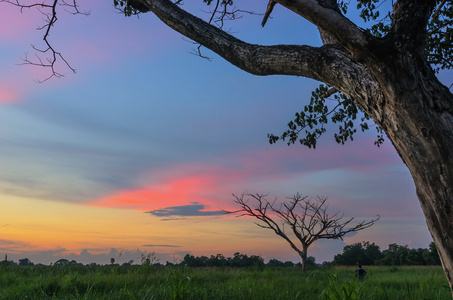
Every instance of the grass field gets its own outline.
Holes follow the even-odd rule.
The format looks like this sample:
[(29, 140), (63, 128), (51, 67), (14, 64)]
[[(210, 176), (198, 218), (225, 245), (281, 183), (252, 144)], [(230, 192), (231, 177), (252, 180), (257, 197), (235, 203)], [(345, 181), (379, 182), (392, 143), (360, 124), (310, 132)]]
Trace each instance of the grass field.
[(0, 267), (0, 299), (210, 299), (359, 299), (451, 299), (451, 294), (441, 267), (366, 267), (368, 273), (365, 280), (354, 279), (354, 267), (338, 267), (327, 269), (322, 268), (303, 273), (297, 268), (209, 268), (155, 267), (147, 265), (137, 266), (31, 266), (24, 267), (18, 266)]

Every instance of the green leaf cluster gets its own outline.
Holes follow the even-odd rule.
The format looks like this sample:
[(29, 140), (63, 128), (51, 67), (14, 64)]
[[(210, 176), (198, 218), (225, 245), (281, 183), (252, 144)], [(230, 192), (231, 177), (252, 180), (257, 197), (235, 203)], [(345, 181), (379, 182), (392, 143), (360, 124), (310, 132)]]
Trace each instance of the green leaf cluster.
[(366, 241), (345, 246), (342, 253), (334, 256), (333, 265), (374, 265), (400, 266), (403, 265), (441, 265), (440, 259), (434, 242), (429, 243), (429, 249), (422, 248), (414, 249), (410, 249), (407, 245), (403, 246), (393, 243), (388, 245), (388, 249), (381, 251), (378, 245)]
[[(229, 5), (233, 5), (233, 0), (222, 0), (219, 4), (223, 6)], [(202, 1), (208, 5), (212, 5), (210, 4), (214, 1), (212, 0), (204, 0)]]
[(124, 15), (128, 17), (133, 15), (137, 15), (139, 12), (139, 11), (132, 7), (129, 2), (128, 0), (113, 0), (114, 2), (114, 6), (124, 13)]
[[(375, 143), (378, 146), (382, 144), (384, 140), (384, 135), (382, 129), (375, 124), (369, 125), (370, 117), (354, 104), (353, 100), (343, 93), (336, 90), (331, 99), (325, 96), (329, 94), (329, 87), (322, 84), (313, 91), (309, 104), (305, 105), (302, 111), (295, 113), (295, 118), (288, 123), (288, 129), (279, 136), (268, 134), (268, 139), (271, 144), (275, 143), (279, 140), (287, 141), (288, 146), (297, 142), (310, 148), (316, 148), (317, 142), (320, 136), (326, 132), (326, 126), (329, 122), (339, 124), (338, 129), (334, 136), (337, 143), (342, 144), (349, 140), (353, 141), (353, 136), (357, 131), (356, 127), (357, 123), (358, 115), (362, 114), (359, 124), (361, 131), (368, 130), (372, 125), (376, 127), (378, 134)], [(334, 104), (333, 108), (329, 108), (332, 104)]]
[(428, 61), (434, 68), (436, 72), (443, 69), (451, 69), (453, 66), (453, 8), (452, 2), (450, 1), (437, 9), (433, 15), (431, 21), (428, 26), (427, 42), (426, 51)]

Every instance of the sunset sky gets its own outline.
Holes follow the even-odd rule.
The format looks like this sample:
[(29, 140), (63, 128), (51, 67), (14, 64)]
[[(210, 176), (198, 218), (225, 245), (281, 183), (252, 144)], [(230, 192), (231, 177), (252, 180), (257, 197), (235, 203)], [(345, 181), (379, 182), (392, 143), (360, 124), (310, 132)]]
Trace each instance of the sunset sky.
[[(154, 251), (161, 262), (180, 261), (184, 254), (233, 256), (235, 252), (298, 262), (298, 255), (280, 237), (253, 224), (255, 220), (222, 215), (221, 209), (234, 209), (233, 196), (245, 192), (269, 194), (280, 199), (297, 194), (328, 196), (330, 212), (344, 211), (346, 216), (365, 221), (380, 215), (381, 219), (373, 227), (341, 241), (321, 241), (310, 248), (309, 253), (317, 262), (330, 261), (345, 245), (362, 241), (376, 242), (384, 251), (390, 243), (426, 248), (432, 240), (418, 202), (409, 172), (388, 140), (379, 148), (373, 145), (376, 135), (374, 130), (356, 135), (354, 141), (342, 146), (335, 143), (332, 130), (328, 132), (315, 150), (296, 145), (289, 148), (285, 143), (268, 144), (266, 133), (278, 134), (309, 99), (311, 92), (320, 83), (307, 79), (283, 76), (258, 77), (245, 73), (207, 50), (210, 61), (191, 54), (196, 45), (166, 27), (151, 13), (127, 19), (113, 8), (113, 1), (83, 1), (79, 2), (81, 11), (91, 10), (90, 16), (72, 15), (62, 12), (49, 37), (53, 45), (76, 70), (76, 75), (63, 66), (58, 66), (65, 78), (36, 83), (49, 75), (46, 69), (21, 65), (24, 55), (33, 58), (35, 53), (31, 45), (42, 46), (42, 32), (35, 30), (42, 22), (42, 16), (35, 11), (21, 11), (10, 5), (0, 4), (0, 261), (5, 255), (14, 260), (27, 257), (32, 261), (48, 264), (64, 257), (82, 262), (109, 263), (112, 256), (120, 263), (132, 260), (139, 262), (141, 253)], [(278, 5), (267, 25), (261, 28), (261, 16), (248, 15), (227, 25), (236, 36), (251, 43), (270, 44), (321, 44), (315, 27)], [(255, 11), (262, 13), (266, 9), (262, 1), (247, 1)], [(451, 81), (451, 72), (440, 77), (445, 82)]]

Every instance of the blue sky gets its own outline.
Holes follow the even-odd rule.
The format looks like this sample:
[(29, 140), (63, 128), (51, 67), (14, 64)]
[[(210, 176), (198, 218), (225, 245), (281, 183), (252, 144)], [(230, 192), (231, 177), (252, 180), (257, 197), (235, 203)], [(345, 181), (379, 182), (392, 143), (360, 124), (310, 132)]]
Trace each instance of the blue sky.
[[(19, 65), (24, 54), (34, 55), (30, 44), (41, 45), (42, 32), (34, 30), (41, 20), (39, 15), (31, 11), (20, 14), (16, 8), (1, 3), (0, 21), (0, 204), (10, 210), (0, 215), (5, 225), (0, 228), (0, 252), (19, 258), (27, 254), (32, 260), (47, 263), (62, 257), (96, 260), (95, 252), (101, 260), (115, 251), (137, 256), (140, 251), (154, 251), (164, 260), (178, 259), (185, 253), (208, 255), (220, 253), (230, 257), (235, 251), (297, 261), (297, 256), (284, 241), (255, 226), (252, 219), (223, 217), (215, 213), (221, 208), (234, 208), (232, 193), (269, 193), (283, 199), (297, 193), (328, 196), (332, 212), (341, 211), (360, 220), (381, 216), (381, 220), (371, 228), (339, 242), (324, 241), (315, 245), (309, 254), (315, 256), (318, 262), (331, 259), (347, 244), (362, 241), (376, 242), (383, 250), (391, 243), (427, 248), (431, 239), (418, 202), (410, 175), (389, 141), (379, 148), (373, 145), (376, 132), (358, 133), (354, 141), (342, 146), (336, 144), (331, 130), (320, 141), (316, 150), (281, 143), (269, 145), (266, 133), (281, 133), (297, 111), (303, 106), (318, 83), (307, 79), (283, 76), (258, 77), (243, 72), (205, 49), (210, 61), (190, 54), (194, 45), (166, 27), (151, 14), (127, 18), (116, 12), (109, 1), (98, 2), (80, 1), (81, 10), (91, 10), (90, 16), (74, 16), (63, 13), (51, 34), (51, 41), (77, 71), (75, 75), (61, 65), (66, 77), (39, 83), (34, 82), (48, 76), (45, 69)], [(227, 24), (237, 36), (253, 43), (298, 43), (321, 44), (314, 27), (278, 6), (265, 28), (261, 28), (261, 17), (245, 15), (243, 19)], [(44, 225), (41, 215), (52, 220), (51, 209), (68, 213), (68, 221), (59, 218), (45, 232), (47, 239), (42, 243), (31, 237)], [(59, 236), (58, 225), (74, 228), (78, 243)], [(98, 230), (107, 241), (101, 243), (98, 237), (88, 237), (91, 228)], [(120, 222), (131, 231), (140, 232), (140, 236), (119, 232)], [(181, 226), (190, 230), (190, 238), (179, 233)], [(30, 214), (28, 228), (21, 216)], [(248, 4), (265, 10), (256, 0)], [(452, 77), (447, 73), (441, 76), (446, 82)], [(212, 228), (213, 232), (208, 234), (205, 228)]]

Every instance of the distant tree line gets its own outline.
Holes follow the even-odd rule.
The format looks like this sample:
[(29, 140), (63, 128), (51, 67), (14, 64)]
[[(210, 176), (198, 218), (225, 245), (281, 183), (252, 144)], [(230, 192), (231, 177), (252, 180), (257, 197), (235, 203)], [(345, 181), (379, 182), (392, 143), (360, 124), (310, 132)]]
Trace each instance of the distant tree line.
[(404, 246), (398, 245), (396, 243), (390, 244), (387, 250), (381, 251), (378, 245), (368, 242), (361, 242), (350, 245), (344, 247), (343, 253), (335, 256), (333, 262), (329, 263), (335, 265), (356, 265), (360, 264), (365, 265), (389, 265), (393, 266), (410, 265), (441, 265), (440, 259), (434, 242), (430, 242), (429, 249), (420, 248), (416, 249), (409, 249), (408, 245)]
[[(301, 267), (301, 262), (295, 264), (291, 261), (282, 262), (276, 259), (272, 259), (265, 265), (264, 260), (261, 256), (252, 255), (250, 256), (236, 252), (233, 257), (226, 257), (222, 254), (212, 255), (210, 257), (204, 256), (200, 256), (196, 257), (187, 253), (180, 265), (191, 267), (256, 267), (261, 268), (265, 266), (282, 267), (292, 267), (296, 266)], [(311, 267), (316, 266), (315, 259), (314, 257), (309, 257), (307, 260), (307, 267)]]
[[(381, 251), (379, 245), (365, 241), (345, 246), (342, 253), (335, 256), (333, 261), (323, 263), (323, 266), (344, 265), (387, 265), (391, 266), (414, 265), (441, 265), (440, 259), (434, 242), (431, 242), (428, 249), (421, 248), (411, 249), (406, 245), (402, 246), (395, 243), (389, 245), (388, 249)], [(282, 262), (274, 258), (265, 263), (262, 257), (255, 255), (248, 255), (237, 252), (231, 257), (226, 257), (221, 254), (206, 256), (194, 256), (187, 253), (181, 262), (177, 263), (173, 263), (167, 262), (165, 265), (160, 263), (153, 253), (141, 257), (141, 265), (152, 265), (158, 267), (172, 266), (203, 267), (255, 267), (259, 268), (268, 267), (301, 267), (301, 262), (295, 264), (291, 261)], [(0, 262), (0, 267), (19, 265), (20, 266), (32, 266), (36, 265), (27, 258), (21, 259), (16, 263), (10, 260), (5, 256), (4, 260)], [(82, 266), (84, 265), (75, 261), (76, 260), (59, 259), (52, 266)], [(314, 257), (311, 256), (306, 259), (307, 268), (313, 268), (319, 266), (315, 261)], [(134, 260), (122, 264), (122, 266), (132, 266)], [(111, 259), (109, 266), (120, 266), (114, 263), (114, 259)], [(99, 266), (95, 263), (90, 263), (85, 266)]]

